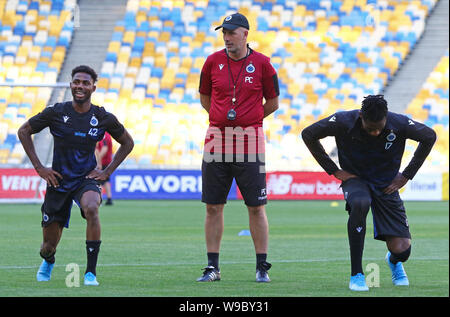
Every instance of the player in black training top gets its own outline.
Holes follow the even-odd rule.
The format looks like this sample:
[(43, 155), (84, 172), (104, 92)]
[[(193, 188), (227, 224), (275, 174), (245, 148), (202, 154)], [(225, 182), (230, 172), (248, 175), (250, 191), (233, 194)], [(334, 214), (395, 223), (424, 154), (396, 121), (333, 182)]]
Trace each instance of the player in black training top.
[[(72, 80), (70, 84), (73, 100), (68, 102), (60, 103), (49, 106), (23, 124), (18, 131), (18, 136), (28, 156), (36, 171), (47, 183), (47, 187), (44, 202), (41, 208), (42, 216), (43, 238), (40, 253), (43, 260), (37, 274), (37, 281), (49, 281), (55, 261), (55, 252), (64, 227), (68, 227), (72, 204), (74, 200), (80, 208), (82, 217), (87, 220), (86, 235), (87, 267), (85, 274), (84, 285), (98, 285), (96, 277), (96, 267), (100, 243), (101, 230), (98, 212), (101, 201), (101, 194), (99, 182), (106, 180), (132, 150), (134, 143), (128, 132), (115, 116), (101, 107), (91, 104), (91, 95), (96, 89), (95, 83), (97, 79), (97, 73), (87, 65), (76, 66), (72, 71)], [(36, 154), (31, 135), (40, 131), (48, 126), (54, 139), (54, 146), (52, 168), (43, 166)], [(104, 171), (96, 169), (95, 147), (97, 142), (102, 140), (106, 131), (121, 145), (112, 161)]]
[[(309, 126), (302, 131), (302, 138), (316, 160), (327, 173), (342, 181), (342, 187), (349, 217), (347, 226), (350, 249), (351, 267), (350, 289), (357, 291), (368, 291), (362, 268), (362, 259), (366, 227), (366, 219), (369, 209), (373, 211), (374, 239), (385, 241), (388, 249), (386, 260), (391, 270), (393, 285), (410, 285), (402, 264), (407, 260), (411, 252), (410, 233), (404, 206), (399, 194), (398, 190), (414, 177), (430, 152), (436, 138), (435, 132), (430, 128), (403, 115), (389, 112), (386, 101), (382, 95), (369, 95), (363, 100), (361, 110), (343, 111), (321, 120)], [(335, 136), (340, 168), (327, 155), (319, 140), (328, 136)], [(412, 139), (419, 143), (412, 159), (401, 173), (399, 171), (405, 146), (406, 139)]]

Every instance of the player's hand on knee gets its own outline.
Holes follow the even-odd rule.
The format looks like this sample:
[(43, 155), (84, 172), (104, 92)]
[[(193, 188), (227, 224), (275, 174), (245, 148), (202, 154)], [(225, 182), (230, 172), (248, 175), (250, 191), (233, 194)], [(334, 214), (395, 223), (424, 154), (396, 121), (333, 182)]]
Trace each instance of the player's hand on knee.
[(383, 192), (386, 194), (391, 194), (403, 187), (408, 181), (409, 180), (400, 173), (398, 173), (396, 177), (395, 177), (390, 185), (386, 188), (385, 188)]

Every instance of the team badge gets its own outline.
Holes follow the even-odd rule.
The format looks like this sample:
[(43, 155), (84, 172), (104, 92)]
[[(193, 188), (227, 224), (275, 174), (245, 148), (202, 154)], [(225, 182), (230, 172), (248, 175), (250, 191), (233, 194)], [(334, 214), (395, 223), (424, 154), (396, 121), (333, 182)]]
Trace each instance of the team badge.
[(97, 126), (98, 124), (98, 119), (94, 116), (96, 115), (93, 115), (90, 121), (91, 126)]
[(234, 109), (230, 109), (227, 114), (227, 119), (231, 121), (236, 119), (236, 111)]
[(232, 18), (231, 14), (229, 17), (228, 15), (225, 19), (226, 22), (227, 20), (227, 22), (231, 20)]
[(391, 131), (387, 136), (387, 138), (386, 136), (387, 141), (391, 142), (395, 140), (396, 139), (396, 135), (394, 134), (392, 130)]
[(251, 64), (247, 65), (246, 70), (248, 73), (252, 73), (256, 70), (255, 69), (254, 65), (250, 62), (250, 63)]

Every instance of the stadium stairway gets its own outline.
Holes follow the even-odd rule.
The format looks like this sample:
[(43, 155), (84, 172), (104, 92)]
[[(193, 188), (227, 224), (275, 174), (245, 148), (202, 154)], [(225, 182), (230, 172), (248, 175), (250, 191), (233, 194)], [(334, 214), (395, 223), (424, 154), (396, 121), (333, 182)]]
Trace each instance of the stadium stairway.
[[(80, 16), (79, 25), (74, 27), (74, 33), (71, 46), (59, 77), (59, 81), (70, 81), (71, 70), (76, 66), (83, 64), (90, 66), (99, 73), (103, 62), (105, 60), (107, 49), (117, 21), (122, 19), (125, 13), (127, 2), (126, 0), (98, 0), (94, 1), (86, 0), (79, 0), (78, 3)], [(64, 97), (70, 98), (70, 93)]]
[[(62, 69), (58, 77), (58, 82), (70, 82), (71, 70), (75, 67), (82, 64), (89, 65), (99, 73), (103, 62), (105, 59), (108, 46), (115, 26), (117, 21), (123, 19), (126, 10), (127, 0), (77, 0), (79, 19), (74, 19), (75, 27), (70, 49), (63, 64)], [(37, 154), (43, 162), (51, 163), (52, 155), (53, 142), (48, 129), (45, 129), (35, 136), (36, 148)], [(70, 89), (64, 90), (55, 89), (50, 99), (49, 104), (71, 99)], [(24, 159), (28, 162), (28, 157)], [(108, 10), (104, 9), (108, 6)]]
[(430, 73), (445, 53), (449, 46), (449, 0), (440, 0), (428, 17), (424, 32), (421, 38), (403, 65), (392, 80), (385, 89), (384, 93), (386, 100), (388, 100), (390, 110), (396, 112), (404, 113), (409, 103), (415, 96)]

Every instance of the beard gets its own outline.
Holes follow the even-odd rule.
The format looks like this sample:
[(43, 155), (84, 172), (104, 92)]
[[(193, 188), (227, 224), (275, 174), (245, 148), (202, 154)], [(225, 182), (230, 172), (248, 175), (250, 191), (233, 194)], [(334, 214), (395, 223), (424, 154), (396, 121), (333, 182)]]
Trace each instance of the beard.
[(76, 91), (72, 90), (72, 94), (74, 102), (78, 104), (82, 104), (90, 99), (91, 95), (89, 92), (83, 91), (84, 96), (82, 97), (80, 97), (76, 95)]

